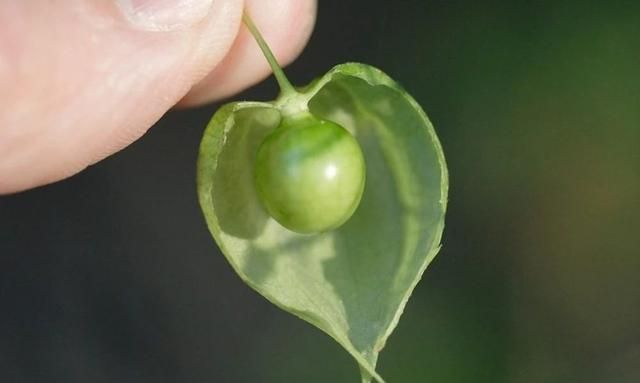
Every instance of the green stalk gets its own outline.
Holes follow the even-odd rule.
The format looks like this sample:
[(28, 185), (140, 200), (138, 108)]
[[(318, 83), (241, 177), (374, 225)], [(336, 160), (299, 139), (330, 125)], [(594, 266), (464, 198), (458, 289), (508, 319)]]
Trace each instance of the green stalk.
[(298, 93), (289, 81), (265, 40), (263, 38), (259, 31), (246, 11), (243, 14), (243, 21), (255, 39), (272, 69), (272, 70), (281, 90), (281, 95), (285, 97)]

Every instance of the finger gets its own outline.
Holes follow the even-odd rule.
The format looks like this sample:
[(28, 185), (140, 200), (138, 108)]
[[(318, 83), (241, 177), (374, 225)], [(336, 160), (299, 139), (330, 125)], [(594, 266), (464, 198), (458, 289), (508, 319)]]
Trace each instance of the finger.
[[(247, 0), (246, 5), (249, 13), (265, 39), (270, 46), (281, 65), (286, 65), (295, 59), (300, 53), (309, 39), (314, 25), (317, 5), (316, 0)], [(205, 79), (195, 86), (181, 102), (181, 106), (196, 105), (229, 96), (262, 80), (270, 74), (271, 70), (254, 40), (246, 28), (241, 28), (230, 53)]]
[(221, 61), (230, 48), (239, 28), (243, 6), (242, 0), (123, 0), (114, 2), (109, 0), (60, 0), (45, 2), (0, 2), (0, 140), (0, 193), (8, 193), (51, 182), (68, 176), (122, 148), (140, 136), (189, 90), (192, 86)]

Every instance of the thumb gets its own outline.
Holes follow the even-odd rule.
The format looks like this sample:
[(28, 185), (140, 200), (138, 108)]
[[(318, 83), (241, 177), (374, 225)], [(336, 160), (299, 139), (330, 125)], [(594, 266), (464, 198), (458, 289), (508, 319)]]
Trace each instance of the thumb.
[[(0, 193), (8, 193), (55, 181), (76, 173), (93, 163), (119, 150), (139, 137), (170, 108), (185, 96), (196, 83), (210, 73), (228, 54), (239, 30), (244, 2), (237, 0), (54, 0), (50, 1), (13, 1), (0, 3)], [(262, 67), (255, 75), (256, 79), (264, 75)]]

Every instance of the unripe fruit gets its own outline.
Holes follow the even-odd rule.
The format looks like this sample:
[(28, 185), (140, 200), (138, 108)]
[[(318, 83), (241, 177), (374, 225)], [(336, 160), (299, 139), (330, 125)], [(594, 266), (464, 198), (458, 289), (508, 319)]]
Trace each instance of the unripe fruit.
[(258, 149), (255, 166), (255, 182), (259, 198), (269, 214), (283, 226), (292, 231), (303, 233), (314, 233), (328, 231), (339, 227), (349, 219), (359, 205), (364, 190), (365, 180), (365, 166), (364, 159), (360, 146), (353, 136), (343, 127), (330, 121), (319, 119), (306, 112), (296, 116), (284, 118), (276, 130), (265, 139)]

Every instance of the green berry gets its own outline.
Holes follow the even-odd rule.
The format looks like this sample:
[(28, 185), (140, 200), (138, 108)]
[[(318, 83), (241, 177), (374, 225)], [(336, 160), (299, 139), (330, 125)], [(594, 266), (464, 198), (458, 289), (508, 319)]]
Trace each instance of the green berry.
[(267, 212), (278, 222), (289, 230), (301, 233), (314, 233), (328, 231), (339, 227), (350, 218), (358, 206), (363, 193), (365, 182), (365, 166), (363, 154), (357, 141), (345, 128), (333, 122), (317, 118), (306, 112), (296, 116), (284, 118), (276, 130), (265, 139), (258, 149), (255, 167), (255, 181), (258, 195)]

